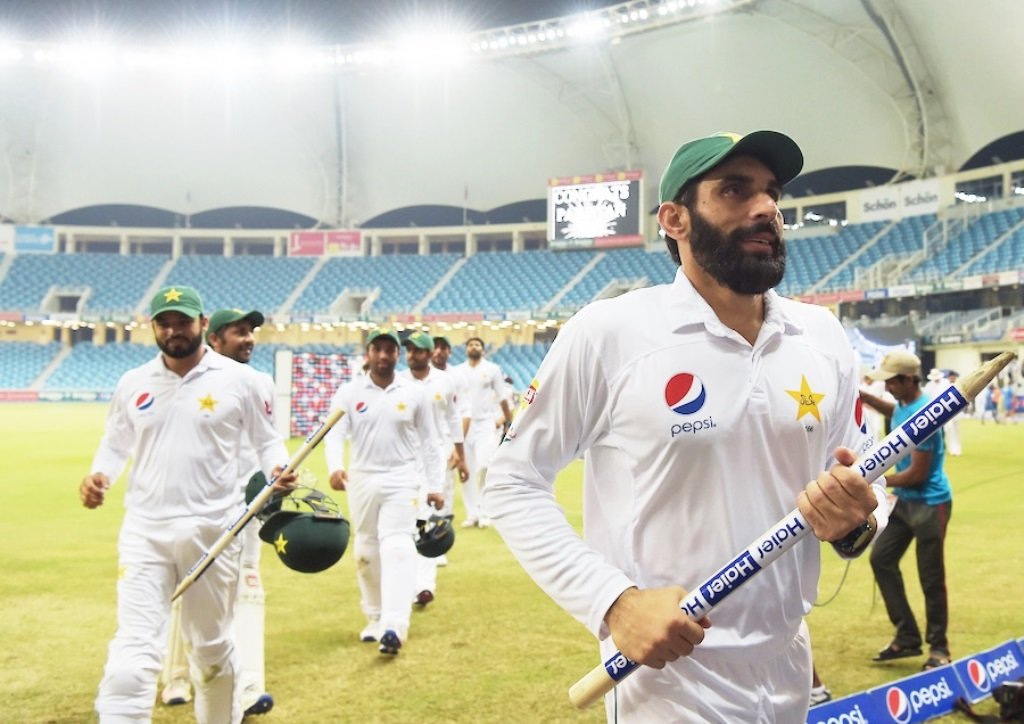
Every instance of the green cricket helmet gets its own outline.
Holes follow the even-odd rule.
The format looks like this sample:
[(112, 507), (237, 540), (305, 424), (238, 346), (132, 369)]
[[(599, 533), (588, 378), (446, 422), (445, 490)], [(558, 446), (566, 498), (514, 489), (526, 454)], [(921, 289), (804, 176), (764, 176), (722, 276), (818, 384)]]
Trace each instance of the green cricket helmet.
[(415, 543), (418, 553), (424, 557), (435, 558), (443, 555), (452, 548), (455, 538), (455, 532), (448, 517), (437, 515), (431, 515), (429, 519), (417, 521), (417, 530), (415, 538)]
[[(245, 492), (245, 502), (247, 506), (261, 493), (268, 483), (265, 475), (261, 470), (257, 470), (250, 478), (247, 484)], [(281, 509), (281, 502), (282, 496), (275, 492), (267, 499), (262, 509), (256, 512), (256, 516), (259, 520), (264, 521), (270, 516)]]
[(287, 567), (300, 572), (313, 573), (325, 570), (340, 560), (346, 550), (350, 535), (350, 524), (341, 514), (336, 502), (319, 490), (299, 485), (292, 493), (279, 502), (279, 509), (268, 516), (259, 531), (259, 537), (264, 541), (273, 545), (278, 556)]

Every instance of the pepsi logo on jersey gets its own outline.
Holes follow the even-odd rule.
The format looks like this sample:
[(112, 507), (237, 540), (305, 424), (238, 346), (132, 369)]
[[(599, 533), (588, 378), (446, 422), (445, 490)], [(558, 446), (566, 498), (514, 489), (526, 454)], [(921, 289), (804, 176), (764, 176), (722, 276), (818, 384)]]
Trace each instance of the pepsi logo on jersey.
[[(683, 372), (676, 374), (669, 378), (664, 389), (664, 398), (667, 405), (674, 413), (684, 416), (693, 415), (702, 409), (707, 399), (706, 389), (702, 381), (695, 374)], [(670, 428), (670, 437), (675, 437), (681, 434), (694, 434), (717, 427), (712, 418), (709, 416), (702, 419), (673, 424)]]

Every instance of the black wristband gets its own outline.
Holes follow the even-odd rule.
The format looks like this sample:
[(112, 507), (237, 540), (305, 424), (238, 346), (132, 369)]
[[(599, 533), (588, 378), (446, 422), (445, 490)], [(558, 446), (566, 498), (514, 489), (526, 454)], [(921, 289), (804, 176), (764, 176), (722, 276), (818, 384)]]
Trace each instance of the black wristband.
[(861, 552), (872, 540), (877, 527), (870, 516), (866, 521), (854, 529), (841, 539), (832, 542), (833, 547), (842, 555), (847, 556), (854, 556)]

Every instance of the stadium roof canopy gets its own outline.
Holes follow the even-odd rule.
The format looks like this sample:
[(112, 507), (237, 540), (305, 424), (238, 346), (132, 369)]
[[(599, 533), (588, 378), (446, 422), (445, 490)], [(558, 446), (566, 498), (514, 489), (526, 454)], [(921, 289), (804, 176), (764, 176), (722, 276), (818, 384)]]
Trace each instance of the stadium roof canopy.
[[(792, 134), (806, 151), (805, 176), (792, 187), (806, 193), (955, 171), (965, 164), (982, 165), (991, 145), (993, 162), (1022, 156), (1024, 84), (1015, 54), (1024, 6), (1019, 0), (638, 0), (626, 3), (451, 1), (439, 16), (434, 2), (316, 2), (315, 0), (22, 3), (0, 14), (0, 215), (21, 222), (45, 221), (73, 209), (104, 205), (143, 206), (188, 216), (231, 207), (270, 207), (338, 226), (357, 226), (403, 206), (425, 205), (488, 210), (544, 196), (549, 178), (634, 169), (645, 171), (648, 207), (652, 205), (663, 164), (682, 140), (704, 133), (775, 128)], [(321, 61), (309, 62), (307, 51), (321, 52)], [(566, 15), (550, 22), (553, 9)]]

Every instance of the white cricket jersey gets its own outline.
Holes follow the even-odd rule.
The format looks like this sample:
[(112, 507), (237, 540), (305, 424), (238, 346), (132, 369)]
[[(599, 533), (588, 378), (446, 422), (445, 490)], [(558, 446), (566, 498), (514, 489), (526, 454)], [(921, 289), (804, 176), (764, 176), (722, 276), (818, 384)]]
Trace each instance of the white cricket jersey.
[(119, 476), (130, 456), (134, 460), (124, 501), (127, 511), (154, 520), (196, 515), (216, 520), (237, 511), (240, 504), (238, 490), (239, 460), (247, 443), (254, 447), (262, 468), (268, 477), (275, 466), (286, 464), (290, 456), (274, 424), (271, 392), (253, 369), (207, 349), (197, 365), (183, 377), (167, 369), (161, 356), (125, 373), (117, 383), (109, 410), (104, 435), (93, 460), (92, 471), (104, 473), (112, 482)]
[[(254, 445), (246, 437), (238, 461), (239, 479), (243, 497), (249, 480), (254, 473), (260, 468), (260, 461)], [(274, 382), (272, 377), (268, 374), (253, 370), (265, 390), (260, 394), (266, 399), (274, 401)]]
[(491, 426), (501, 417), (500, 402), (505, 396), (505, 388), (504, 377), (499, 366), (482, 358), (476, 366), (470, 366), (468, 361), (456, 366), (460, 390), (465, 398), (465, 417), (469, 417), (474, 422), (488, 421)]
[(461, 420), (458, 405), (458, 396), (451, 375), (444, 371), (430, 367), (427, 376), (422, 380), (417, 380), (409, 369), (402, 370), (398, 375), (417, 384), (424, 385), (430, 403), (436, 429), (440, 438), (444, 449), (450, 450), (453, 444), (464, 442)]
[[(586, 306), (564, 326), (541, 366), (506, 439), (491, 463), (485, 487), (486, 506), (508, 545), (543, 589), (594, 633), (604, 639), (603, 615), (626, 587), (696, 586), (731, 560), (796, 506), (798, 493), (832, 463), (836, 446), (849, 446), (859, 455), (869, 441), (854, 421), (858, 376), (853, 353), (840, 324), (829, 311), (766, 293), (766, 318), (754, 346), (722, 323), (680, 270), (673, 284), (639, 290)], [(713, 624), (700, 648), (707, 653), (737, 651), (753, 656), (781, 650), (791, 641), (816, 596), (820, 544), (812, 535), (732, 594), (711, 616)], [(585, 451), (583, 542), (570, 527), (553, 496), (555, 474)]]
[[(325, 436), (332, 443), (328, 449), (328, 467), (331, 472), (343, 468), (340, 451), (345, 437), (351, 438), (349, 470), (364, 474), (386, 474), (398, 478), (404, 478), (419, 487), (424, 476), (418, 453), (422, 445), (423, 463), (429, 471), (440, 466), (438, 448), (439, 444), (432, 411), (424, 388), (397, 375), (385, 390), (376, 385), (369, 374), (342, 384), (331, 398), (330, 409), (342, 409), (346, 414)], [(441, 480), (431, 476), (425, 487), (429, 493), (441, 492)]]
[(456, 407), (456, 396), (449, 376), (444, 372), (430, 367), (427, 376), (421, 380), (414, 377), (408, 368), (397, 374), (413, 384), (423, 387), (426, 395), (437, 435), (436, 439), (439, 467), (432, 469), (426, 468), (428, 474), (439, 478), (443, 489), (445, 472), (447, 468), (447, 460), (455, 441), (452, 437), (454, 432), (458, 437), (458, 442), (463, 442), (462, 425)]

